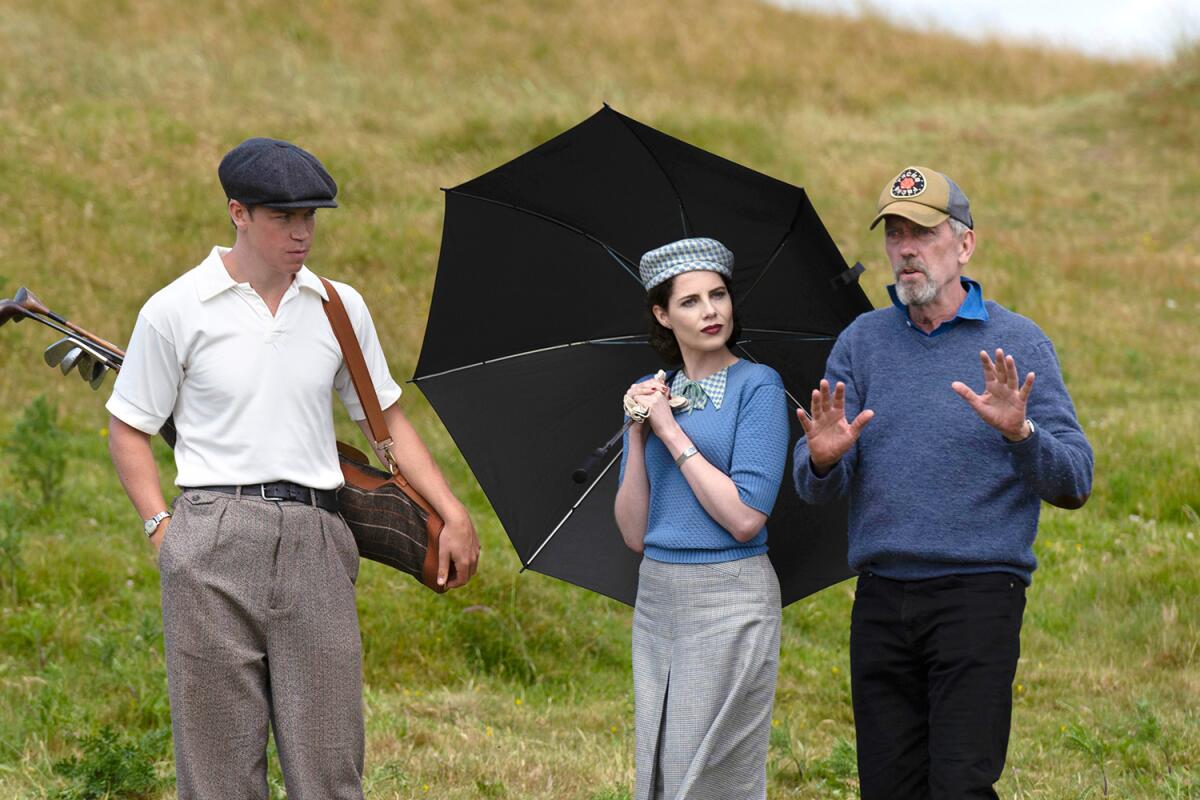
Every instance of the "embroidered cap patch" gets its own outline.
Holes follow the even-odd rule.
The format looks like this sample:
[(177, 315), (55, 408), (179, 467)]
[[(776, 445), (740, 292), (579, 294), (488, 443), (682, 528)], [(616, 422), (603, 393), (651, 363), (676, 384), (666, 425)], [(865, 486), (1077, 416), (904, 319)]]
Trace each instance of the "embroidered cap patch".
[(909, 198), (921, 194), (926, 186), (926, 180), (924, 176), (918, 169), (909, 168), (901, 172), (891, 186), (891, 196), (898, 198)]

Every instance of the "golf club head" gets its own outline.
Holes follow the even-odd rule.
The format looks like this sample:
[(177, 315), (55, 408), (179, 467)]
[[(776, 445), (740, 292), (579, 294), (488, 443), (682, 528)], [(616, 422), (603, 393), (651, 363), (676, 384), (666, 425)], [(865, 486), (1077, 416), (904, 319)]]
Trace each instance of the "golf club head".
[(81, 378), (85, 382), (90, 382), (95, 376), (99, 368), (104, 366), (93, 355), (87, 352), (82, 352), (76, 362), (76, 368)]
[(14, 296), (13, 301), (28, 311), (45, 316), (60, 322), (65, 321), (59, 315), (55, 314), (38, 299), (34, 294), (24, 287), (20, 287)]
[(75, 346), (63, 356), (59, 366), (64, 375), (68, 374), (75, 364), (83, 352), (79, 347)]
[(103, 383), (105, 375), (107, 374), (109, 368), (103, 364), (97, 364), (98, 368), (89, 382), (92, 389), (97, 391)]
[(11, 320), (19, 323), (29, 313), (21, 304), (11, 299), (0, 300), (0, 326)]
[(43, 353), (43, 357), (47, 366), (52, 367), (58, 366), (69, 351), (77, 347), (76, 343), (70, 338), (64, 338), (50, 345)]

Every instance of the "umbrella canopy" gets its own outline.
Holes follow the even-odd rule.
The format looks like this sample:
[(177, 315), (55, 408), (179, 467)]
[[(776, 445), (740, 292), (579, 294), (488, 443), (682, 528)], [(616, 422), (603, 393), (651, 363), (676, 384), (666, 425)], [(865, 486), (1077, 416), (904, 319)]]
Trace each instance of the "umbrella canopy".
[[(862, 267), (848, 268), (802, 189), (753, 171), (661, 133), (606, 106), (584, 122), (491, 172), (447, 190), (443, 240), (424, 342), (414, 376), (474, 472), (525, 567), (633, 604), (640, 558), (624, 546), (613, 517), (620, 447), (614, 447), (584, 484), (572, 481), (572, 473), (622, 422), (620, 399), (629, 384), (661, 366), (647, 342), (648, 319), (636, 265), (642, 253), (678, 238), (705, 236), (722, 241), (736, 256), (732, 293), (743, 330), (733, 354), (775, 367), (793, 399), (807, 396), (823, 375), (825, 360), (836, 336), (853, 318), (872, 307), (855, 280)], [(770, 555), (778, 573), (785, 604), (846, 578), (846, 506), (809, 507), (800, 503), (786, 478), (768, 525)], [(793, 417), (793, 440), (802, 433)]]

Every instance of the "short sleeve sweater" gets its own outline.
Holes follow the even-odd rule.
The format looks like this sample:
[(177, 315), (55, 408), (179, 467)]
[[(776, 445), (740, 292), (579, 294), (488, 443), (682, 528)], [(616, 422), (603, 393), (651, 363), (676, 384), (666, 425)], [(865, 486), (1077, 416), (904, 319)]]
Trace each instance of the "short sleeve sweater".
[[(789, 432), (787, 403), (782, 380), (773, 369), (741, 359), (728, 367), (724, 399), (719, 411), (713, 402), (698, 410), (676, 412), (676, 421), (706, 460), (733, 480), (743, 503), (769, 516), (777, 496), (786, 462)], [(714, 563), (750, 557), (767, 552), (766, 525), (748, 542), (740, 543), (705, 511), (662, 441), (651, 432), (645, 439), (645, 462), (650, 491), (647, 529), (644, 541), (645, 556), (658, 561), (678, 563)], [(620, 481), (624, 478), (628, 438), (626, 433), (620, 469)]]

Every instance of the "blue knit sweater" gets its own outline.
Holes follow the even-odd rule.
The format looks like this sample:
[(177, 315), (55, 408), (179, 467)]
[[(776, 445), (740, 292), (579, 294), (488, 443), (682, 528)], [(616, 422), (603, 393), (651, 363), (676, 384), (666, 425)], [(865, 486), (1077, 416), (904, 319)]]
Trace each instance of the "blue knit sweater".
[[(796, 443), (794, 481), (801, 500), (820, 505), (848, 493), (850, 504), (848, 561), (852, 569), (906, 581), (957, 574), (1002, 571), (1015, 573), (1028, 585), (1037, 563), (1032, 549), (1042, 500), (1068, 508), (1079, 507), (1091, 492), (1093, 455), (1064, 384), (1052, 343), (1033, 322), (988, 300), (986, 319), (958, 319), (952, 327), (936, 336), (925, 336), (909, 324), (905, 309), (890, 307), (863, 314), (841, 333), (826, 364), (826, 376), (832, 386), (839, 380), (846, 384), (846, 416), (850, 420), (864, 407), (876, 412), (857, 443), (825, 477), (814, 475), (805, 438)], [(998, 346), (1014, 357), (1021, 380), (1031, 370), (1037, 377), (1026, 408), (1036, 432), (1024, 441), (1010, 444), (949, 387), (960, 380), (982, 395), (984, 390), (979, 351), (993, 352)]]
[[(782, 381), (774, 369), (740, 359), (729, 367), (723, 404), (718, 411), (710, 401), (703, 409), (676, 413), (676, 421), (707, 461), (732, 479), (744, 504), (770, 515), (784, 474), (789, 437), (788, 410)], [(659, 561), (678, 563), (711, 563), (729, 561), (758, 555), (767, 552), (767, 530), (765, 525), (751, 541), (739, 543), (704, 510), (662, 441), (650, 431), (645, 442), (645, 463), (650, 489), (647, 529), (644, 541), (644, 556)], [(626, 432), (619, 477), (623, 482), (629, 443)]]

